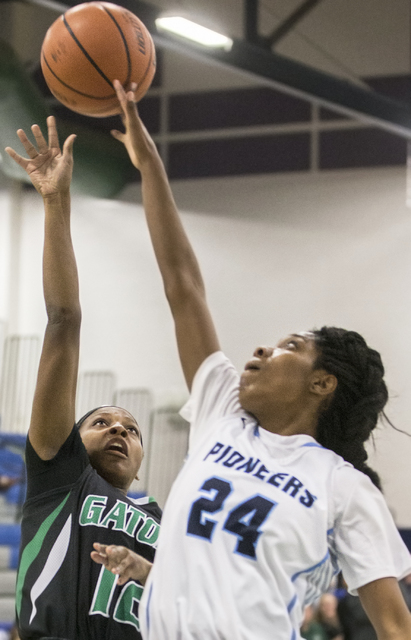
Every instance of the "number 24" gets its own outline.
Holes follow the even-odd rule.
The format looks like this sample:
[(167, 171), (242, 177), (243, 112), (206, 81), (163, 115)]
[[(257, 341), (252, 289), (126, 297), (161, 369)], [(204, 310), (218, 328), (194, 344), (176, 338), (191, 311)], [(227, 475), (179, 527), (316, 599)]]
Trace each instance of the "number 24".
[[(222, 529), (238, 537), (235, 552), (256, 560), (256, 545), (261, 534), (261, 526), (277, 503), (269, 500), (258, 494), (253, 497), (241, 503), (229, 512)], [(204, 514), (212, 514), (221, 511), (225, 501), (232, 490), (231, 484), (219, 478), (213, 477), (204, 482), (199, 491), (208, 493), (209, 497), (201, 497), (193, 503), (188, 519), (187, 534), (202, 538), (211, 542), (217, 521), (211, 518), (207, 518)]]

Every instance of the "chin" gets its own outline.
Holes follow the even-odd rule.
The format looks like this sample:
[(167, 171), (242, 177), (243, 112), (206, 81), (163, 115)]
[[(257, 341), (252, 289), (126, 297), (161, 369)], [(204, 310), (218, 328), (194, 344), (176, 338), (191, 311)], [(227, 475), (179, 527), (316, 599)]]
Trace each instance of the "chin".
[(121, 490), (127, 491), (132, 482), (129, 478), (117, 470), (109, 469), (105, 466), (101, 464), (99, 460), (96, 460), (89, 456), (91, 465), (95, 470), (98, 474), (101, 477), (112, 486)]

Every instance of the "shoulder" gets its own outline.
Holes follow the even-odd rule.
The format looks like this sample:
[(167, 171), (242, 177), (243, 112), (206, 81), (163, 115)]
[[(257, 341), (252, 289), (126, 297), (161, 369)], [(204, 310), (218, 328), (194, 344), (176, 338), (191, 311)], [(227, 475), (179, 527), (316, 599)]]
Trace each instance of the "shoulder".
[(349, 463), (338, 456), (340, 463), (335, 465), (333, 481), (333, 491), (338, 501), (342, 504), (347, 500), (366, 500), (370, 499), (386, 504), (381, 492), (372, 482), (368, 476), (355, 468)]
[(306, 463), (316, 470), (316, 474), (321, 474), (328, 477), (330, 495), (333, 496), (337, 504), (341, 507), (350, 497), (354, 492), (359, 491), (362, 495), (370, 493), (375, 496), (381, 497), (381, 493), (373, 484), (368, 476), (355, 468), (341, 456), (331, 450), (324, 447), (311, 438), (307, 437), (307, 441), (300, 446), (299, 451), (301, 456), (306, 459)]
[(192, 423), (198, 418), (199, 413), (204, 411), (216, 413), (223, 415), (241, 409), (238, 399), (239, 375), (235, 368), (227, 357), (220, 351), (212, 354), (207, 358), (203, 362), (196, 373), (193, 382), (190, 398), (180, 411), (183, 418)]
[(27, 498), (30, 498), (45, 492), (61, 487), (67, 486), (76, 482), (90, 464), (87, 452), (81, 439), (78, 429), (74, 426), (70, 434), (56, 455), (51, 460), (42, 460), (35, 451), (30, 441), (30, 434), (28, 435), (26, 445), (26, 462), (28, 483)]
[(144, 496), (136, 498), (130, 497), (132, 496), (127, 496), (133, 506), (140, 508), (145, 511), (148, 515), (152, 517), (158, 521), (160, 521), (162, 515), (162, 511), (160, 507), (154, 498), (149, 496)]
[(399, 534), (383, 495), (373, 484), (368, 476), (346, 464), (335, 470), (332, 492), (332, 502), (334, 525), (332, 536), (344, 576), (350, 590), (353, 594), (357, 588), (378, 579), (391, 576), (400, 577), (410, 571), (411, 565), (410, 556)]
[(203, 362), (195, 375), (190, 398), (180, 412), (183, 418), (190, 422), (191, 427), (190, 434), (190, 448), (200, 434), (213, 428), (219, 419), (229, 415), (247, 415), (242, 409), (238, 399), (239, 381), (239, 375), (232, 363), (222, 352), (218, 351), (212, 354)]

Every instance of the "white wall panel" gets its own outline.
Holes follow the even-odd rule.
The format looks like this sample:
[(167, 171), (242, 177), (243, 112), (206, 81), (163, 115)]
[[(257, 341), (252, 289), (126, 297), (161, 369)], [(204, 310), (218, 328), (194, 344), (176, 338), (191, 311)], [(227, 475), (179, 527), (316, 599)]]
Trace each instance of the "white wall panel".
[[(411, 431), (411, 332), (411, 213), (405, 206), (405, 174), (401, 168), (298, 175), (264, 176), (180, 182), (172, 186), (203, 268), (209, 298), (223, 347), (240, 369), (258, 344), (272, 343), (290, 331), (331, 323), (358, 330), (383, 355), (391, 397), (387, 412), (397, 427)], [(112, 370), (116, 375), (119, 388), (146, 386), (154, 392), (156, 405), (165, 397), (178, 404), (187, 396), (174, 342), (174, 331), (140, 207), (135, 203), (75, 199), (73, 203), (73, 234), (79, 265), (83, 314), (81, 370)], [(42, 203), (36, 194), (29, 193), (24, 203), (20, 275), (20, 332), (43, 333), (45, 320), (41, 289)], [(372, 454), (372, 461), (383, 476), (387, 498), (401, 526), (411, 526), (411, 508), (405, 488), (411, 484), (411, 440), (387, 427), (377, 437), (377, 452)], [(138, 199), (138, 190), (128, 189), (123, 200)]]

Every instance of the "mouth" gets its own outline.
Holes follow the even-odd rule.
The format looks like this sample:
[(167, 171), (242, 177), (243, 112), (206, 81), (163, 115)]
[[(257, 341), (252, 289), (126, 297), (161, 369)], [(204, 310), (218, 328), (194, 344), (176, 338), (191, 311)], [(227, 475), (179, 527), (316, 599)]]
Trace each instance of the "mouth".
[(128, 458), (128, 449), (127, 444), (123, 438), (116, 438), (112, 438), (107, 444), (104, 449), (105, 451), (109, 451), (121, 457)]
[(245, 366), (244, 371), (259, 371), (260, 369), (260, 365), (259, 361), (255, 360), (250, 360), (252, 361), (247, 362)]
[(252, 383), (254, 375), (259, 372), (261, 367), (261, 363), (257, 360), (253, 359), (246, 363), (244, 370), (240, 377), (240, 389), (247, 387)]

